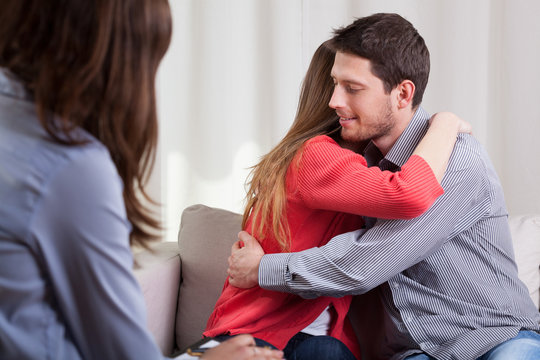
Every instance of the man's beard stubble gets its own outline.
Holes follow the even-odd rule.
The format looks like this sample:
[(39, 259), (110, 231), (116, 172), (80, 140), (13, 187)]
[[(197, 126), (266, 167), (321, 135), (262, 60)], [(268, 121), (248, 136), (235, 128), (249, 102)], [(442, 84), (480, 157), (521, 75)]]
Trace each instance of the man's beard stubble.
[(390, 101), (389, 99), (385, 108), (384, 114), (379, 117), (376, 122), (371, 128), (364, 132), (354, 134), (354, 136), (345, 137), (342, 129), (341, 128), (342, 147), (358, 152), (357, 149), (363, 149), (370, 141), (387, 135), (391, 132), (395, 125), (396, 121), (392, 113)]

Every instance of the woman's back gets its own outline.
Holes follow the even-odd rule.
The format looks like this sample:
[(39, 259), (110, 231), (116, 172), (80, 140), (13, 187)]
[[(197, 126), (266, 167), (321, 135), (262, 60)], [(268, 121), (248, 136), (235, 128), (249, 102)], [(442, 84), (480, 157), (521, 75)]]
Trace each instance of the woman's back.
[[(84, 131), (78, 130), (72, 134), (89, 142), (79, 146), (66, 146), (53, 141), (38, 121), (34, 104), (21, 85), (6, 70), (0, 70), (0, 197), (2, 201), (0, 208), (0, 343), (3, 359), (40, 358), (70, 359), (91, 358), (129, 358), (135, 354), (144, 354), (144, 358), (157, 358), (161, 355), (144, 326), (145, 322), (144, 306), (138, 285), (131, 274), (132, 260), (128, 242), (130, 228), (122, 197), (122, 183), (106, 148)], [(130, 347), (123, 347), (121, 343), (112, 344), (119, 335), (139, 339)], [(109, 326), (102, 326), (105, 318), (110, 319)]]

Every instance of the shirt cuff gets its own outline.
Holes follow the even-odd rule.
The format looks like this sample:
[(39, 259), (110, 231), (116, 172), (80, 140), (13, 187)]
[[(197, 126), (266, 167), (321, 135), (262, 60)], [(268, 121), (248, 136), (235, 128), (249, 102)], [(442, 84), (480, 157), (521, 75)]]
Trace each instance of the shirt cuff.
[(279, 253), (277, 254), (272, 254), (264, 255), (262, 258), (259, 266), (258, 277), (259, 286), (264, 289), (283, 292), (287, 292), (289, 289), (287, 285), (288, 263), (291, 253)]

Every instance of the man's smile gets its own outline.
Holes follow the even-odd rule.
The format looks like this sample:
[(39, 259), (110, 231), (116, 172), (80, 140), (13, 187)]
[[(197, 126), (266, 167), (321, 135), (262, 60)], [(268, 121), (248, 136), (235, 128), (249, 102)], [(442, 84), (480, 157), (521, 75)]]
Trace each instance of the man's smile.
[(338, 114), (339, 118), (339, 121), (341, 126), (345, 126), (350, 123), (355, 121), (359, 118), (355, 117), (344, 116), (340, 114)]

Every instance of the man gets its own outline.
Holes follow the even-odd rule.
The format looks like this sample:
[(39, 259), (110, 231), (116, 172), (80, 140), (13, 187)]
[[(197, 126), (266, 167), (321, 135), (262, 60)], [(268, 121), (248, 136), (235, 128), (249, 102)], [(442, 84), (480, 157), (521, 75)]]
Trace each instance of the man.
[[(243, 231), (239, 236), (244, 246), (236, 243), (229, 261), (230, 283), (239, 287), (259, 286), (271, 290), (294, 293), (306, 298), (366, 293), (374, 288), (382, 306), (382, 334), (370, 339), (371, 356), (382, 359), (507, 359), (520, 354), (520, 359), (540, 359), (540, 315), (529, 296), (525, 286), (518, 278), (507, 220), (502, 188), (486, 152), (471, 135), (459, 135), (442, 184), (445, 192), (425, 214), (413, 220), (396, 220), (368, 219), (367, 228), (335, 237), (327, 245), (297, 253), (264, 255), (256, 240)], [(395, 172), (405, 163), (426, 131), (429, 117), (420, 105), (429, 74), (429, 53), (422, 38), (409, 22), (396, 14), (377, 14), (358, 19), (353, 24), (337, 31), (332, 41), (337, 52), (332, 72), (335, 88), (330, 104), (340, 117), (343, 138), (350, 141), (372, 140), (364, 154), (369, 164)]]

